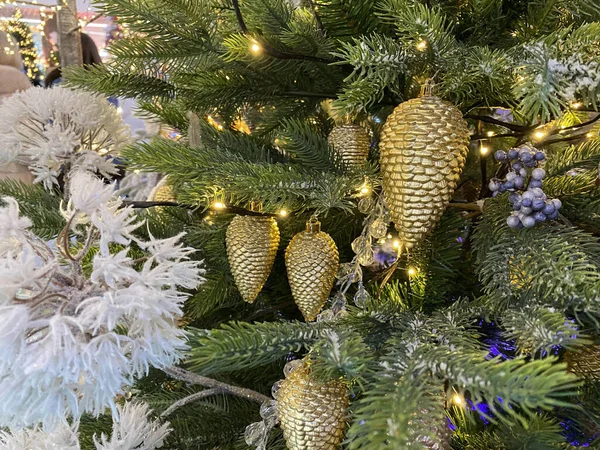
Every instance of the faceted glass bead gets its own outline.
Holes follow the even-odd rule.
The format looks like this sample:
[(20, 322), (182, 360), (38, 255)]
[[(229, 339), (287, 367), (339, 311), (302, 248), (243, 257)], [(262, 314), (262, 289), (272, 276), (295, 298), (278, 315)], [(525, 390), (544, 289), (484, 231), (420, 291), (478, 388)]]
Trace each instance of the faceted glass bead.
[(273, 400), (269, 400), (271, 401), (266, 401), (261, 404), (260, 410), (260, 414), (267, 428), (271, 428), (275, 426), (277, 422), (277, 401)]
[(361, 266), (369, 266), (373, 264), (374, 262), (374, 253), (373, 249), (369, 246), (369, 247), (363, 249), (357, 256), (357, 260)]
[(331, 309), (327, 309), (319, 314), (316, 319), (316, 322), (325, 322), (333, 320), (335, 318), (335, 314), (334, 313)]
[(279, 380), (273, 384), (271, 391), (271, 393), (274, 399), (277, 399), (280, 387), (281, 387), (282, 380)]
[(387, 234), (388, 227), (388, 223), (385, 222), (383, 218), (380, 217), (372, 222), (369, 228), (369, 233), (373, 238), (378, 239), (384, 238)]
[(355, 265), (351, 263), (344, 263), (340, 265), (338, 271), (335, 277), (342, 282), (348, 282), (353, 283), (357, 282), (360, 278), (360, 272), (357, 272), (357, 269)]
[(371, 211), (374, 206), (374, 202), (373, 198), (369, 196), (370, 197), (365, 197), (361, 199), (358, 203), (358, 211), (364, 214), (368, 214)]
[(303, 364), (301, 360), (293, 360), (286, 363), (283, 370), (284, 376), (286, 377), (294, 370), (299, 367), (303, 366)]
[(370, 299), (370, 295), (369, 294), (364, 287), (363, 282), (359, 283), (357, 291), (354, 297), (354, 301), (355, 305), (361, 308), (363, 308), (366, 302)]
[(255, 446), (259, 445), (264, 439), (265, 434), (267, 433), (267, 429), (265, 423), (261, 421), (262, 422), (256, 422), (249, 425), (246, 428), (244, 436), (245, 437), (245, 441), (248, 445)]
[(370, 247), (370, 239), (366, 237), (362, 236), (358, 236), (352, 243), (351, 246), (355, 254), (359, 255), (363, 252), (365, 248)]

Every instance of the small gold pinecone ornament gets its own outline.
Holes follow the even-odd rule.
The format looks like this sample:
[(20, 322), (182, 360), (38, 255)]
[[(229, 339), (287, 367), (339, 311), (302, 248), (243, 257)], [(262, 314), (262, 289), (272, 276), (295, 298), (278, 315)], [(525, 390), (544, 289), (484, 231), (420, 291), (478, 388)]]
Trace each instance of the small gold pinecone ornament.
[(346, 426), (346, 411), (349, 405), (347, 387), (342, 381), (334, 380), (325, 384), (311, 377), (307, 366), (303, 365), (291, 371), (281, 383), (277, 398), (277, 412), (288, 450), (334, 450), (338, 448), (343, 438)]
[(278, 248), (280, 239), (279, 230), (275, 219), (265, 216), (247, 216), (235, 216), (226, 231), (226, 244), (229, 264), (237, 287), (246, 302), (253, 303), (266, 282), (272, 268)]
[(163, 185), (158, 187), (154, 193), (153, 197), (153, 201), (158, 202), (175, 202), (176, 198), (172, 186), (168, 184)]
[(364, 127), (356, 124), (343, 124), (334, 126), (328, 137), (328, 141), (335, 151), (349, 167), (359, 167), (363, 165), (367, 159), (370, 147), (370, 135)]
[(470, 139), (467, 124), (458, 108), (433, 95), (433, 85), (430, 80), (423, 86), (420, 97), (401, 103), (388, 118), (383, 128), (380, 144), (380, 158), (385, 199), (398, 232), (402, 247), (411, 248), (417, 245), (431, 230), (440, 218), (451, 198), (465, 163)]
[(416, 420), (421, 421), (419, 422), (430, 424), (430, 429), (435, 436), (435, 440), (428, 436), (419, 436), (415, 439), (421, 444), (423, 449), (436, 450), (451, 450), (452, 431), (451, 431), (445, 418), (439, 422), (439, 418), (434, 418), (434, 423), (430, 423), (432, 422), (430, 411), (426, 409), (422, 409)]
[(565, 359), (569, 371), (581, 378), (589, 380), (600, 381), (600, 345), (596, 344), (591, 345), (587, 345), (576, 350), (570, 350), (565, 353)]
[(326, 233), (321, 231), (319, 221), (313, 215), (306, 225), (306, 230), (295, 235), (286, 249), (285, 258), (288, 276), (294, 300), (302, 313), (306, 321), (313, 321), (321, 310), (329, 295), (335, 279), (339, 264), (339, 256), (337, 247), (333, 239)]
[(164, 177), (156, 186), (152, 191), (149, 196), (148, 200), (156, 202), (176, 202), (176, 199), (174, 191), (171, 185), (168, 181), (168, 177)]

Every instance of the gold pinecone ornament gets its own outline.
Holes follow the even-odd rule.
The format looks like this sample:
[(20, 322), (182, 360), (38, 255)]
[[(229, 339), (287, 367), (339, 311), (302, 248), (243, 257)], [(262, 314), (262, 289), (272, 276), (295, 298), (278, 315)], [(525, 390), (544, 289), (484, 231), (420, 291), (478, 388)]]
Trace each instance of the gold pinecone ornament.
[(235, 216), (226, 231), (226, 244), (229, 264), (237, 287), (246, 302), (253, 303), (262, 289), (271, 271), (279, 245), (280, 237), (279, 230), (276, 222), (272, 217), (247, 215), (247, 216)]
[(434, 450), (451, 450), (452, 431), (451, 431), (445, 418), (441, 421), (437, 418), (433, 418), (434, 422), (432, 423), (431, 415), (428, 409), (422, 409), (415, 420), (419, 421), (422, 423), (430, 425), (432, 433), (435, 437), (435, 440), (428, 436), (418, 436), (416, 440), (421, 444), (423, 449)]
[(328, 141), (335, 151), (349, 167), (359, 167), (363, 165), (368, 157), (370, 146), (370, 136), (367, 130), (362, 126), (355, 124), (342, 124), (334, 126), (328, 137)]
[(285, 258), (288, 276), (294, 300), (307, 322), (313, 321), (324, 305), (331, 291), (339, 265), (339, 256), (337, 247), (330, 235), (320, 230), (320, 223), (315, 216), (306, 223), (306, 230), (295, 235), (286, 249)]
[(277, 398), (277, 412), (288, 450), (334, 450), (338, 448), (343, 438), (346, 426), (346, 411), (349, 405), (347, 385), (338, 380), (323, 383), (311, 377), (307, 365), (302, 365), (291, 372), (281, 383)]
[(391, 216), (399, 235), (402, 247), (411, 248), (420, 243), (436, 224), (450, 201), (465, 163), (470, 140), (467, 124), (458, 108), (433, 95), (433, 84), (429, 82), (424, 85), (420, 96), (400, 104), (388, 118), (383, 128), (380, 143), (380, 158), (385, 200), (390, 210)]
[(158, 187), (154, 193), (152, 200), (156, 202), (175, 202), (176, 198), (172, 186), (168, 184), (163, 185)]
[(596, 381), (600, 381), (600, 345), (596, 344), (591, 344), (575, 350), (568, 350), (565, 354), (565, 360), (567, 364), (568, 370), (578, 376), (579, 378)]

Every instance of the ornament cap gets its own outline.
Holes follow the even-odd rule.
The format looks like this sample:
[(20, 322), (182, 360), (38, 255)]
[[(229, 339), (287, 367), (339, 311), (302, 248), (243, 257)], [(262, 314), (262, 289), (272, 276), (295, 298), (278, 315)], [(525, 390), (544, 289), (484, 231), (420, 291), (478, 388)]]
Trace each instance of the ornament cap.
[(311, 233), (317, 233), (321, 231), (321, 224), (317, 217), (313, 215), (306, 223), (306, 232)]
[(257, 212), (261, 213), (263, 209), (263, 206), (261, 202), (252, 200), (249, 205), (249, 210), (253, 212)]
[(430, 97), (434, 96), (435, 84), (435, 83), (432, 78), (428, 78), (421, 87), (421, 91), (419, 97)]

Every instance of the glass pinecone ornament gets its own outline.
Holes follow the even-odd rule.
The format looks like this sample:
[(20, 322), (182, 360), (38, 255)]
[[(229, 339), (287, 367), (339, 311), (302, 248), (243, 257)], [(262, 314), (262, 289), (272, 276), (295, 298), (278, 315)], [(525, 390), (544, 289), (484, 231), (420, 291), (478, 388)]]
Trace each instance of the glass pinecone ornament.
[(411, 248), (417, 245), (431, 230), (438, 221), (450, 201), (465, 163), (470, 140), (467, 124), (458, 108), (434, 95), (432, 82), (428, 82), (423, 86), (420, 97), (401, 103), (388, 118), (383, 128), (380, 144), (380, 158), (385, 199), (403, 247)]
[(346, 411), (349, 405), (347, 386), (342, 381), (334, 380), (327, 383), (323, 383), (311, 377), (307, 366), (303, 365), (291, 371), (281, 383), (278, 393), (277, 413), (287, 446), (288, 450), (334, 450), (338, 448), (343, 438), (346, 426)]
[(330, 235), (320, 230), (320, 223), (314, 215), (306, 224), (306, 230), (295, 235), (286, 249), (285, 258), (288, 276), (294, 300), (306, 320), (310, 322), (314, 320), (326, 302), (334, 283), (339, 264), (339, 256), (337, 247)]
[(262, 289), (271, 271), (279, 245), (280, 237), (279, 231), (276, 221), (271, 216), (235, 216), (226, 231), (226, 243), (228, 259), (235, 282), (244, 300), (249, 303), (253, 303)]
[(368, 157), (370, 146), (370, 136), (367, 130), (360, 125), (354, 124), (342, 124), (334, 126), (328, 137), (328, 141), (335, 151), (349, 167), (359, 167), (363, 165)]
[(565, 354), (565, 359), (569, 371), (581, 378), (589, 380), (600, 381), (600, 345), (596, 344), (588, 345), (579, 349), (567, 351)]

